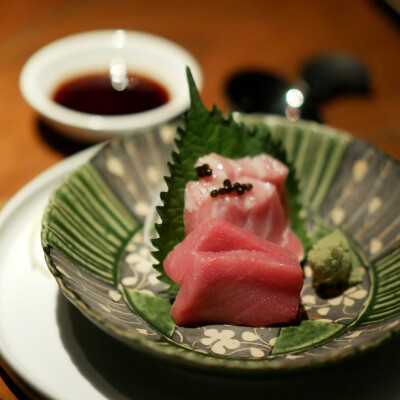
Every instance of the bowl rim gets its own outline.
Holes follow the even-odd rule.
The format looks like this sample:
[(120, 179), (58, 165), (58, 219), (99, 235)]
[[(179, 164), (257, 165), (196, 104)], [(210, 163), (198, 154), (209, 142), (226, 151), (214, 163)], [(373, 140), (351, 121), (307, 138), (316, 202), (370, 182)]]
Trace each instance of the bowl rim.
[(121, 32), (124, 34), (125, 45), (120, 47), (135, 47), (140, 50), (146, 46), (147, 52), (150, 47), (153, 53), (168, 58), (174, 59), (174, 67), (189, 66), (196, 81), (196, 85), (201, 89), (203, 84), (203, 75), (200, 65), (191, 53), (178, 44), (168, 39), (146, 32), (122, 29), (106, 29), (89, 31), (73, 34), (53, 41), (38, 50), (27, 60), (20, 73), (19, 86), (23, 97), (31, 107), (46, 120), (64, 126), (91, 132), (91, 134), (111, 136), (127, 132), (132, 132), (161, 124), (178, 117), (188, 109), (190, 103), (187, 86), (178, 89), (177, 94), (167, 103), (154, 109), (134, 114), (106, 116), (86, 113), (69, 109), (58, 104), (47, 95), (37, 80), (38, 74), (45, 69), (50, 60), (54, 60), (62, 54), (66, 58), (88, 47), (119, 48), (112, 44), (112, 36)]

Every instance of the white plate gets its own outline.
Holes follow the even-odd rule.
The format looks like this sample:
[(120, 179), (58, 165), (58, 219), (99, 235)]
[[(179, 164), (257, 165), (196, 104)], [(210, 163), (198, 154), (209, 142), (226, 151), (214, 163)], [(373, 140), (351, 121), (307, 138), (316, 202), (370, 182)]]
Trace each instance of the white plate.
[(301, 399), (317, 398), (366, 399), (398, 399), (400, 395), (399, 367), (400, 363), (400, 338), (344, 364), (339, 364), (332, 368), (274, 380), (230, 379), (220, 376), (196, 375), (135, 351), (109, 336), (92, 324), (63, 298), (54, 279), (46, 269), (40, 243), (40, 223), (43, 210), (54, 187), (65, 174), (90, 158), (95, 149), (91, 148), (62, 162), (41, 175), (26, 186), (5, 206), (0, 215), (0, 354), (3, 362), (22, 380), (34, 390), (47, 398), (62, 400), (84, 400), (169, 399), (206, 398), (211, 399), (236, 398), (262, 399), (267, 395)]

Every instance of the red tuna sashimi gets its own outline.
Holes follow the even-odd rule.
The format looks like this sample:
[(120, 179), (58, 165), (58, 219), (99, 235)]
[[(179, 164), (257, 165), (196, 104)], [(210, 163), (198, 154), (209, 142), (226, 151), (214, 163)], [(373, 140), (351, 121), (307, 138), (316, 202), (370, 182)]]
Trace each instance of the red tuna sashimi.
[(164, 270), (175, 281), (181, 284), (181, 288), (171, 309), (171, 314), (177, 325), (200, 325), (210, 323), (223, 323), (259, 327), (288, 322), (297, 316), (300, 292), (303, 284), (301, 267), (297, 258), (290, 252), (277, 245), (232, 224), (218, 219), (207, 219), (172, 250), (164, 262)]
[[(240, 228), (222, 219), (212, 218), (208, 218), (200, 222), (198, 228), (194, 230), (168, 254), (163, 264), (164, 269), (168, 276), (175, 282), (181, 285), (184, 279), (184, 276), (191, 261), (191, 257), (195, 257), (198, 252), (225, 252), (235, 250), (249, 250), (260, 251), (275, 257), (276, 258), (283, 254), (286, 256), (286, 252), (276, 251), (281, 247), (271, 242), (264, 239), (258, 235), (252, 234), (248, 231)], [(176, 257), (187, 260), (186, 263), (176, 261)]]
[[(287, 205), (284, 183), (288, 173), (287, 167), (283, 164), (269, 156), (264, 154), (253, 158), (247, 157), (237, 160), (231, 160), (214, 153), (199, 159), (196, 165), (208, 164), (213, 171), (212, 176), (188, 182), (186, 186), (184, 215), (185, 233), (188, 234), (192, 231), (206, 218), (219, 218), (230, 222), (292, 251), (299, 259), (303, 259), (303, 248), (300, 241), (291, 230), (289, 224), (289, 213)], [(212, 190), (222, 186), (225, 179), (230, 179), (232, 183), (236, 182), (253, 184), (253, 189), (241, 196), (233, 193), (214, 198), (209, 195)]]

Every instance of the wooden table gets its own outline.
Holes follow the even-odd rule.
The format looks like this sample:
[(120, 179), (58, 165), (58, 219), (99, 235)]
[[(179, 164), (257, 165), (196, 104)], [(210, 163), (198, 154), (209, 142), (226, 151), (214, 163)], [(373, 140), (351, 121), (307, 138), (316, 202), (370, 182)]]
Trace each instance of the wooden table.
[[(41, 172), (82, 147), (58, 136), (50, 135), (38, 125), (38, 120), (33, 110), (22, 99), (18, 85), (19, 72), (27, 58), (48, 42), (76, 32), (96, 29), (117, 28), (147, 31), (170, 39), (185, 47), (197, 58), (203, 69), (205, 81), (201, 97), (209, 108), (215, 103), (225, 112), (229, 107), (224, 91), (225, 80), (233, 71), (246, 67), (261, 67), (278, 73), (289, 80), (297, 80), (301, 64), (310, 56), (337, 50), (345, 50), (361, 58), (370, 70), (372, 82), (372, 90), (369, 96), (355, 95), (337, 98), (326, 104), (322, 110), (323, 121), (365, 139), (400, 160), (400, 24), (377, 1), (353, 0), (346, 2), (336, 2), (329, 0), (288, 0), (282, 1), (262, 0), (202, 1), (83, 0), (79, 1), (57, 0), (1, 0), (0, 5), (0, 204), (4, 204), (19, 189)], [(22, 399), (22, 394), (2, 370), (5, 382), (0, 379), (0, 399), (7, 400), (15, 398), (8, 386)]]

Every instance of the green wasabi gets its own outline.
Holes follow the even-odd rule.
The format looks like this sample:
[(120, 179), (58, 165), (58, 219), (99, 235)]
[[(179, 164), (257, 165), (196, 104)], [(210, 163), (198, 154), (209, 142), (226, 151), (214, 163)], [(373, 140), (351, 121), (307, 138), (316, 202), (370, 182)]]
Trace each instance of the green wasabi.
[(350, 284), (352, 268), (352, 261), (349, 243), (344, 235), (339, 230), (335, 230), (330, 234), (321, 239), (313, 245), (312, 249), (308, 252), (308, 261), (314, 273), (314, 284), (317, 286), (321, 285), (332, 286), (336, 286), (340, 284)]

